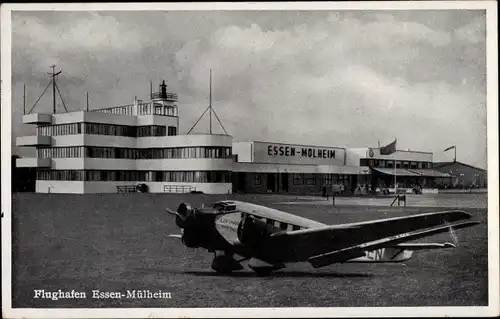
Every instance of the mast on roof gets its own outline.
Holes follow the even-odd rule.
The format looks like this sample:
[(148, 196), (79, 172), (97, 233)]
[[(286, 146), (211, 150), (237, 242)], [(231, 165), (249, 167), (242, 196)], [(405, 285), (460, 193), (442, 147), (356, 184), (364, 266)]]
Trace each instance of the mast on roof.
[(29, 114), (31, 113), (41, 98), (45, 93), (50, 85), (52, 84), (53, 98), (53, 114), (57, 113), (56, 112), (56, 89), (58, 93), (61, 100), (63, 104), (63, 106), (66, 112), (68, 111), (66, 107), (66, 106), (56, 82), (56, 77), (62, 73), (62, 70), (56, 73), (55, 70), (56, 65), (51, 65), (52, 71), (51, 73), (47, 73), (51, 76), (51, 80), (46, 87), (33, 106), (28, 113)]
[(191, 128), (188, 132), (187, 134), (191, 134), (190, 133), (203, 117), (208, 110), (209, 112), (209, 132), (211, 136), (212, 134), (212, 112), (218, 121), (225, 134), (228, 135), (228, 134), (218, 116), (212, 106), (212, 69), (210, 69), (209, 88), (209, 104), (207, 108), (198, 119)]

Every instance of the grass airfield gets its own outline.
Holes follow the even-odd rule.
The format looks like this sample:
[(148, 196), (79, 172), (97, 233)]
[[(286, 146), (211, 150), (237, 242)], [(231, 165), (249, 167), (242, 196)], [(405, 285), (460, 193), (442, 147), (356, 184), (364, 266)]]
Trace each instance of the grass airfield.
[[(390, 207), (383, 205), (368, 206), (339, 198), (335, 208), (322, 198), (300, 199), (293, 196), (271, 195), (249, 195), (99, 194), (77, 195), (17, 193), (13, 195), (12, 306), (33, 308), (156, 307), (315, 307), (414, 306), (488, 306), (488, 262), (487, 225), (486, 194), (472, 195), (462, 194), (444, 195), (441, 208), (439, 196), (434, 198), (436, 207), (418, 207), (418, 200), (428, 201), (426, 195), (409, 199), (408, 207)], [(180, 233), (172, 217), (164, 212), (165, 207), (176, 208), (183, 201), (197, 206), (223, 199), (234, 199), (266, 205), (305, 217), (332, 224), (400, 216), (449, 209), (456, 202), (460, 209), (470, 212), (482, 224), (457, 231), (458, 247), (454, 249), (436, 250), (415, 253), (412, 259), (403, 264), (338, 264), (316, 269), (306, 263), (292, 264), (268, 277), (259, 277), (246, 267), (230, 276), (219, 275), (209, 268), (214, 255), (203, 249), (191, 249), (184, 246), (179, 239), (166, 236)], [(146, 289), (171, 293), (172, 299), (92, 299), (92, 289), (108, 292)], [(87, 299), (33, 299), (35, 288), (50, 291), (86, 291)], [(437, 242), (452, 241), (449, 234), (440, 234), (420, 241)]]

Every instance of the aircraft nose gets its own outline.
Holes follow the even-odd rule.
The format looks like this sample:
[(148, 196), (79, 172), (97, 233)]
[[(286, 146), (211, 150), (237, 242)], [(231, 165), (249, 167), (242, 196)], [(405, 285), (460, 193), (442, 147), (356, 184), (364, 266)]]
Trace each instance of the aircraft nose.
[(176, 218), (176, 222), (177, 226), (181, 228), (185, 228), (187, 227), (194, 222), (195, 216), (195, 209), (190, 205), (186, 203), (181, 203), (178, 208), (177, 211)]

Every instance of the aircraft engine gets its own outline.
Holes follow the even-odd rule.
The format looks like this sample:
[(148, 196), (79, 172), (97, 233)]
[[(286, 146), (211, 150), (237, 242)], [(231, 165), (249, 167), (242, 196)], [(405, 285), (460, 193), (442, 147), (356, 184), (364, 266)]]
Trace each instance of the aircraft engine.
[(191, 205), (183, 203), (181, 203), (178, 208), (175, 220), (178, 227), (182, 228), (186, 228), (194, 224), (195, 222), (195, 210)]
[(205, 241), (211, 228), (213, 228), (214, 220), (214, 214), (213, 210), (207, 209), (197, 209), (186, 203), (181, 203), (176, 212), (167, 211), (171, 214), (175, 215), (175, 222), (177, 226), (183, 230), (182, 241), (186, 246), (192, 248), (199, 247)]
[(241, 222), (238, 228), (238, 239), (245, 245), (251, 247), (255, 247), (261, 244), (267, 238), (271, 235), (271, 232), (265, 222), (264, 222), (253, 217), (247, 215)]

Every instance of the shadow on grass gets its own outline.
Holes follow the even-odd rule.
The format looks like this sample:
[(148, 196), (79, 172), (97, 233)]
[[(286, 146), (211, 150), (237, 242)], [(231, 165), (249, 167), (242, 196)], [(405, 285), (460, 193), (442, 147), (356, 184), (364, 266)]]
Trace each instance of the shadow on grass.
[(259, 276), (253, 272), (234, 272), (230, 274), (223, 274), (208, 270), (209, 271), (173, 271), (174, 273), (181, 274), (206, 277), (244, 277), (269, 278), (335, 278), (369, 278), (374, 276), (370, 274), (354, 273), (321, 272), (321, 273), (314, 272), (298, 271), (279, 271), (271, 273), (269, 276)]

